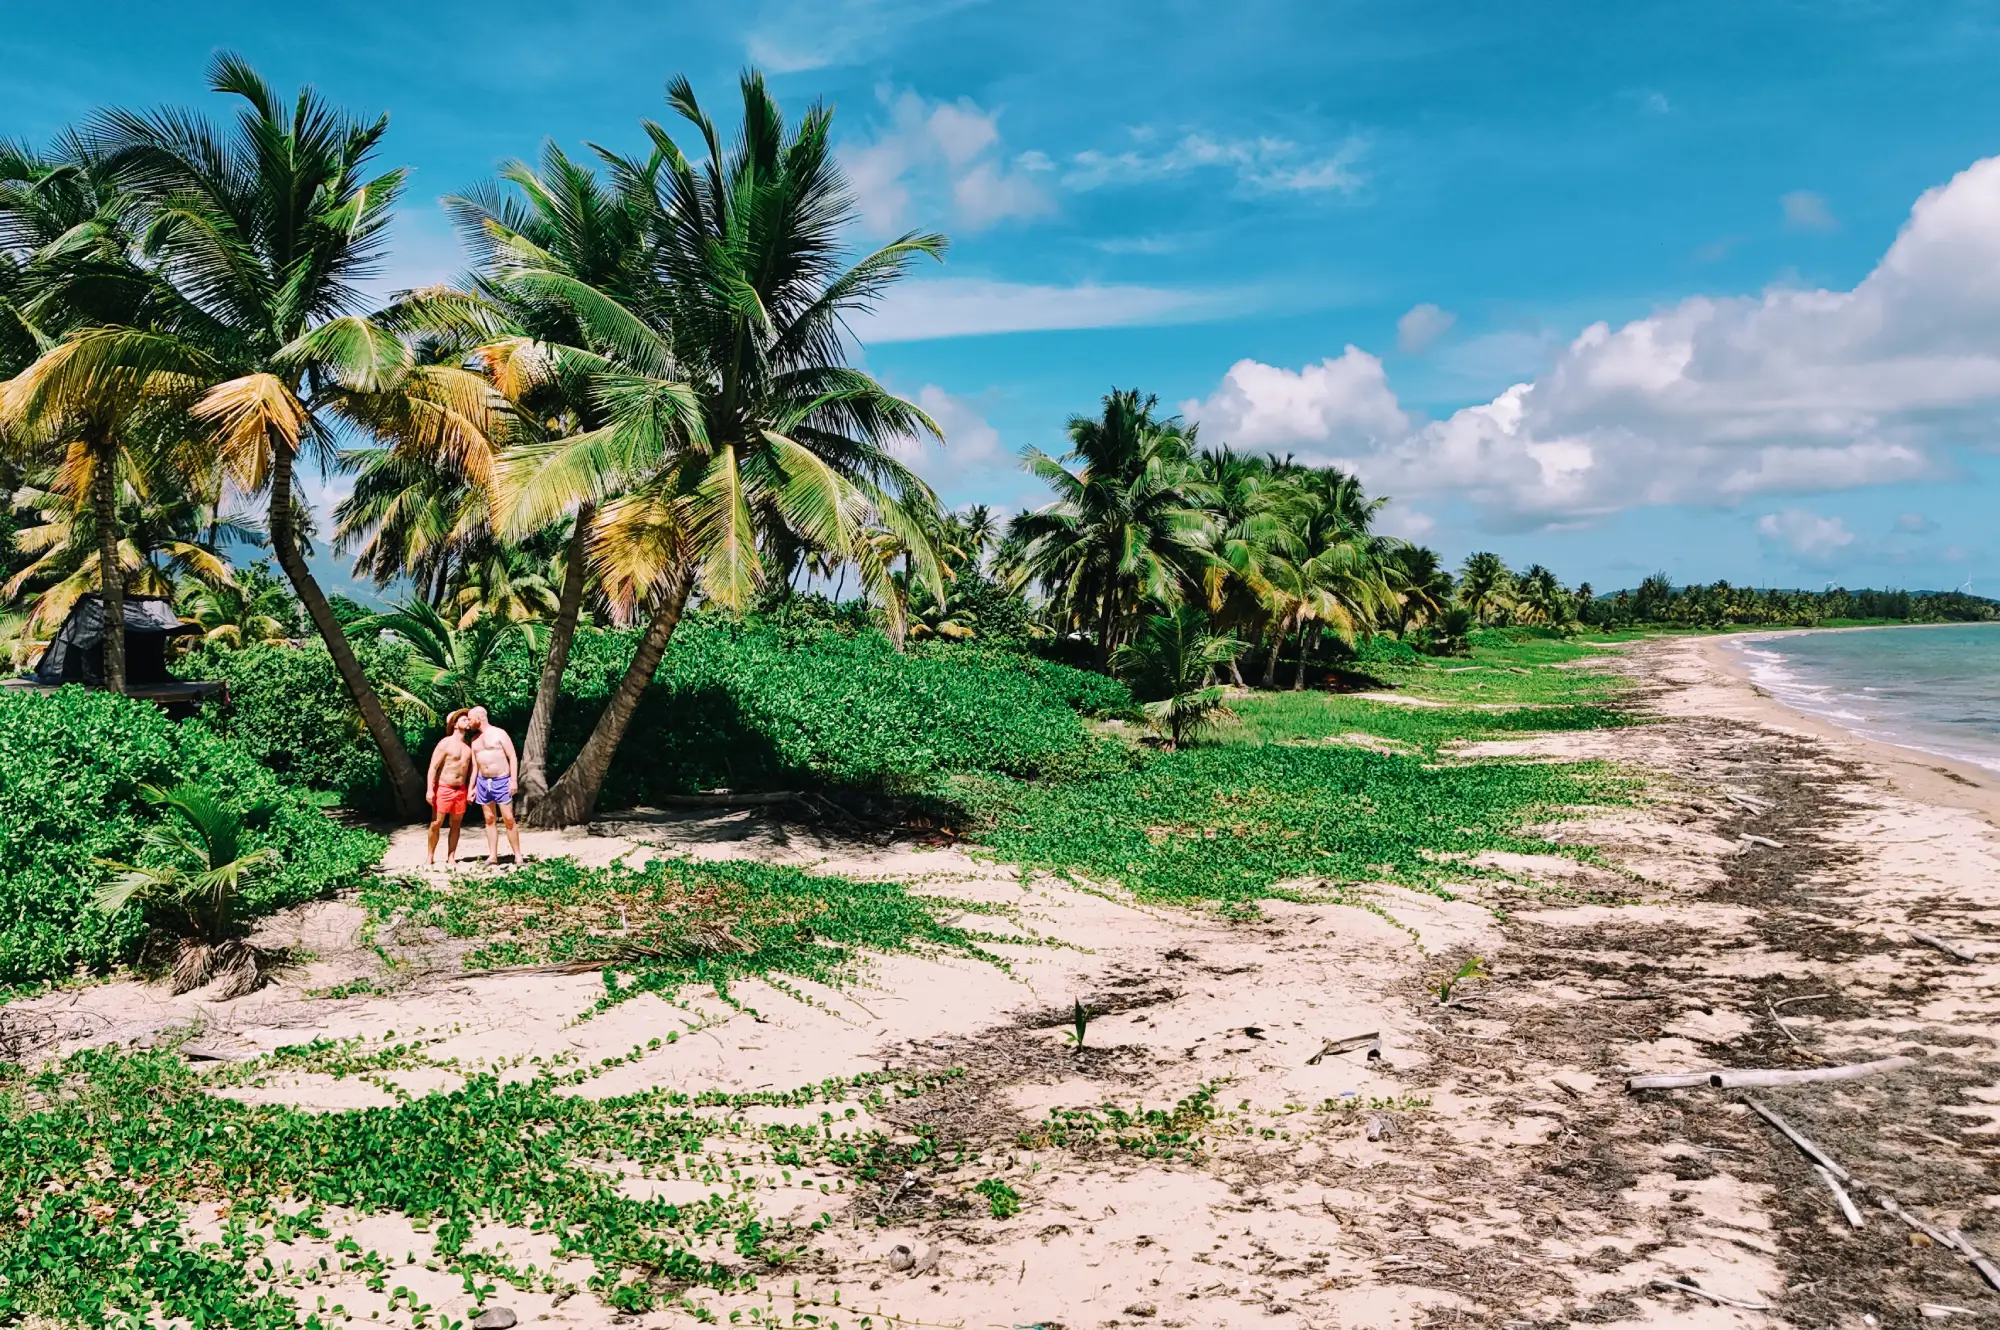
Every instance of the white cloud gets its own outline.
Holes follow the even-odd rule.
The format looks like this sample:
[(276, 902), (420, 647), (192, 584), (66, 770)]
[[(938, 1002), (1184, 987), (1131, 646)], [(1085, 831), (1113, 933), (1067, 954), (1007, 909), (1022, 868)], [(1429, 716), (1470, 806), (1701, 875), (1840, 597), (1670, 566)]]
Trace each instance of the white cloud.
[(1765, 514), (1757, 520), (1756, 529), (1764, 541), (1788, 551), (1802, 561), (1814, 564), (1826, 564), (1855, 544), (1857, 538), (1842, 519), (1825, 517), (1800, 508), (1787, 508), (1777, 512)]
[(1150, 287), (1087, 284), (1069, 287), (1020, 284), (969, 278), (944, 278), (904, 282), (893, 289), (874, 312), (851, 321), (856, 336), (864, 343), (920, 340), (1000, 333), (1164, 324), (1195, 319), (1227, 309), (1228, 296)]
[(911, 436), (893, 439), (888, 446), (892, 455), (936, 486), (948, 488), (968, 471), (1005, 462), (1011, 472), (1013, 459), (1005, 453), (999, 433), (968, 398), (952, 394), (936, 384), (925, 384), (910, 399), (938, 425), (945, 438), (943, 447), (928, 437)]
[(1375, 529), (1384, 534), (1414, 542), (1424, 540), (1437, 526), (1436, 520), (1424, 512), (1392, 502), (1382, 509), (1375, 524)]
[(872, 140), (846, 142), (839, 150), (864, 225), (881, 235), (899, 231), (911, 224), (918, 209), (943, 208), (947, 199), (960, 229), (979, 230), (1011, 217), (1031, 217), (1052, 211), (1054, 202), (1032, 176), (1046, 169), (1033, 153), (1006, 163), (1000, 156), (999, 112), (983, 110), (968, 98), (933, 104), (910, 90), (892, 98), (884, 91), (890, 121)]
[(1398, 348), (1408, 354), (1420, 354), (1454, 325), (1457, 315), (1427, 301), (1414, 306), (1397, 320)]
[(1204, 169), (1231, 170), (1242, 187), (1260, 193), (1335, 191), (1350, 195), (1365, 183), (1354, 167), (1367, 146), (1361, 138), (1350, 136), (1331, 152), (1317, 154), (1292, 141), (1274, 137), (1231, 139), (1190, 132), (1165, 149), (1153, 149), (1151, 133), (1135, 132), (1140, 146), (1113, 154), (1090, 149), (1075, 154), (1062, 182), (1071, 188), (1084, 189), (1157, 180)]
[(1938, 524), (1923, 514), (1912, 512), (1906, 512), (1898, 515), (1894, 523), (1894, 530), (1901, 533), (1916, 534), (1927, 534), (1936, 530)]
[(1411, 425), (1388, 386), (1380, 360), (1350, 344), (1341, 355), (1293, 372), (1245, 358), (1234, 364), (1210, 398), (1182, 403), (1182, 413), (1199, 420), (1211, 437), (1247, 450), (1280, 449), (1304, 445), (1323, 451), (1374, 447), (1407, 436)]
[(1796, 229), (1824, 231), (1836, 229), (1839, 224), (1822, 195), (1808, 191), (1794, 191), (1782, 196), (1781, 204), (1787, 225)]
[(1672, 108), (1671, 103), (1664, 93), (1655, 90), (1645, 93), (1641, 100), (1641, 104), (1646, 110), (1655, 114), (1665, 115), (1671, 112)]
[[(1850, 291), (1776, 288), (1752, 297), (1693, 297), (1615, 330), (1603, 322), (1584, 329), (1539, 376), (1439, 421), (1414, 420), (1398, 433), (1386, 428), (1398, 405), (1374, 358), (1351, 348), (1340, 360), (1295, 373), (1244, 360), (1231, 368), (1213, 397), (1188, 407), (1222, 441), (1253, 423), (1257, 446), (1298, 446), (1354, 465), (1377, 491), (1403, 495), (1462, 493), (1502, 518), (1525, 523), (1577, 522), (1646, 503), (1737, 503), (1757, 494), (1822, 492), (1934, 476), (1945, 470), (1948, 444), (1990, 436), (2000, 400), (2000, 158), (1983, 160), (1919, 198), (1899, 236), (1871, 273)], [(1347, 377), (1315, 372), (1338, 363), (1369, 370), (1366, 393)]]

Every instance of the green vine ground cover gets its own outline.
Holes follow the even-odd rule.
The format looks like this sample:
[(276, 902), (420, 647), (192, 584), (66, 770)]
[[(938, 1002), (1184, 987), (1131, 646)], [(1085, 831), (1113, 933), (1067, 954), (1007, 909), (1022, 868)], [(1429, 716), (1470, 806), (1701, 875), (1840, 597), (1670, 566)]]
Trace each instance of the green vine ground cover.
[(987, 944), (1033, 941), (1024, 935), (989, 933), (943, 922), (946, 916), (999, 913), (992, 905), (922, 894), (901, 883), (858, 880), (747, 860), (713, 861), (655, 859), (637, 868), (619, 863), (593, 869), (559, 858), (495, 876), (457, 876), (445, 884), (418, 879), (386, 879), (364, 888), (360, 899), (377, 931), (441, 929), (447, 937), (480, 941), (465, 957), (467, 968), (600, 961), (607, 966), (605, 1006), (645, 991), (670, 993), (687, 983), (711, 985), (726, 998), (732, 980), (754, 976), (782, 985), (793, 978), (835, 985), (852, 978), (870, 954), (923, 952), (965, 955), (1006, 967)]

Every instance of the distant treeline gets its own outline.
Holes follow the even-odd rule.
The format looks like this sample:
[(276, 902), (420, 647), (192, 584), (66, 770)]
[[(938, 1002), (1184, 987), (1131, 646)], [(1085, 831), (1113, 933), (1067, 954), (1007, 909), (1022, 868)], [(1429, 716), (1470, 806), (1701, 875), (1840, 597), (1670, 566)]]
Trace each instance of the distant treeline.
[(1602, 596), (1592, 595), (1588, 587), (1578, 588), (1576, 618), (1586, 625), (1611, 628), (1651, 624), (1715, 627), (1734, 624), (1786, 626), (1808, 626), (1837, 620), (1879, 620), (1916, 623), (1973, 622), (2000, 619), (2000, 601), (1959, 591), (1756, 589), (1720, 581), (1707, 585), (1674, 586), (1664, 574), (1655, 574), (1633, 589)]

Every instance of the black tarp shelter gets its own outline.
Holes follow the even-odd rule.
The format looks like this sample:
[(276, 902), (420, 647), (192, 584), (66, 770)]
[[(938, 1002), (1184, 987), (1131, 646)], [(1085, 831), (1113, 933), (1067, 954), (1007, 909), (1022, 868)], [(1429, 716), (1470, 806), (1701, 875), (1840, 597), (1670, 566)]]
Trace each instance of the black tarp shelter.
[[(149, 698), (167, 705), (188, 704), (226, 690), (223, 683), (178, 680), (167, 673), (166, 656), (168, 643), (174, 636), (201, 631), (197, 625), (182, 622), (166, 598), (130, 595), (123, 598), (127, 695)], [(106, 616), (102, 597), (94, 593), (80, 597), (44, 652), (32, 674), (10, 683), (10, 687), (53, 688), (68, 684), (103, 687)]]

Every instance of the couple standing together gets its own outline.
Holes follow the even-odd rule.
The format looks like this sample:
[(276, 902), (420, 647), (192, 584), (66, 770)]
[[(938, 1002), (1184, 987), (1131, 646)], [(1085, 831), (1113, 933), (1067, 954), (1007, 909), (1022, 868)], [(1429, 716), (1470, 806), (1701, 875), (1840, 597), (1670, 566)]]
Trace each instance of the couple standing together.
[(521, 843), (513, 808), (519, 757), (509, 734), (490, 722), (483, 706), (453, 711), (446, 721), (447, 734), (434, 750), (428, 769), (426, 798), (433, 811), (428, 838), (428, 861), (434, 865), (440, 830), (449, 822), (447, 863), (455, 861), (463, 818), (470, 802), (484, 809), (489, 866), (499, 865), (498, 818), (503, 820), (515, 864), (522, 863)]

